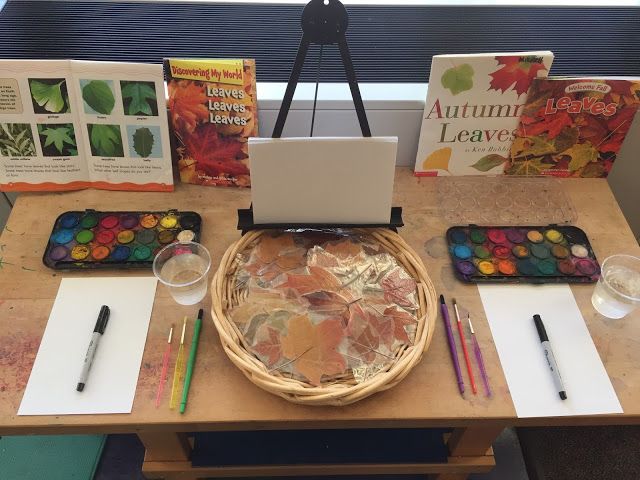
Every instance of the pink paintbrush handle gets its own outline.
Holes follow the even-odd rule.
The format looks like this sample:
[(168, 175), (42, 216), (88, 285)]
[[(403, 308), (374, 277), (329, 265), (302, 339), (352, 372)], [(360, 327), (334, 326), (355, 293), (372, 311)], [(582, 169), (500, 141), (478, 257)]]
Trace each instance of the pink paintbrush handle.
[(485, 388), (487, 397), (491, 397), (492, 393), (489, 384), (488, 375), (487, 375), (482, 355), (479, 344), (475, 335), (472, 335), (473, 341), (474, 350), (476, 358), (481, 374), (482, 378)]
[(163, 364), (161, 373), (160, 382), (158, 386), (157, 394), (155, 404), (156, 408), (158, 408), (160, 404), (161, 397), (163, 392), (167, 377), (169, 362), (171, 348), (171, 344), (168, 344), (164, 353), (163, 358)]

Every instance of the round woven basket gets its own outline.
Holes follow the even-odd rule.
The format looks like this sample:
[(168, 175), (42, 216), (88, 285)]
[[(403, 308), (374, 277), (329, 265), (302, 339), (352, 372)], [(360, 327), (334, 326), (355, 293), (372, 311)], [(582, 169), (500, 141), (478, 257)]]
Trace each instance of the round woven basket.
[(212, 319), (218, 331), (224, 350), (229, 358), (244, 374), (251, 382), (268, 391), (295, 403), (314, 405), (347, 405), (394, 386), (402, 380), (419, 361), (431, 342), (437, 313), (437, 298), (435, 289), (419, 256), (398, 234), (387, 229), (353, 230), (359, 234), (369, 235), (379, 242), (406, 270), (416, 280), (419, 305), (417, 314), (418, 320), (414, 343), (398, 350), (394, 359), (381, 371), (371, 378), (358, 384), (352, 376), (314, 386), (301, 381), (270, 372), (264, 364), (245, 348), (243, 336), (233, 321), (227, 317), (227, 310), (239, 304), (238, 294), (234, 290), (234, 275), (238, 265), (237, 255), (257, 240), (266, 231), (262, 230), (249, 232), (228, 248), (212, 281)]

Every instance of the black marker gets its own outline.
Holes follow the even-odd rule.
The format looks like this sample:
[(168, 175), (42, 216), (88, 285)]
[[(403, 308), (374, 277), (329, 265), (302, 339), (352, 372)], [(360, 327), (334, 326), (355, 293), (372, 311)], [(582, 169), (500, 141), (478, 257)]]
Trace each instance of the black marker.
[(104, 332), (108, 322), (110, 313), (109, 307), (104, 304), (101, 308), (88, 348), (84, 361), (79, 381), (77, 385), (77, 391), (82, 392), (88, 377), (99, 342)]
[(539, 314), (532, 316), (543, 348), (546, 361), (552, 374), (554, 383), (558, 391), (561, 400), (566, 400), (567, 396), (553, 352), (543, 323)]

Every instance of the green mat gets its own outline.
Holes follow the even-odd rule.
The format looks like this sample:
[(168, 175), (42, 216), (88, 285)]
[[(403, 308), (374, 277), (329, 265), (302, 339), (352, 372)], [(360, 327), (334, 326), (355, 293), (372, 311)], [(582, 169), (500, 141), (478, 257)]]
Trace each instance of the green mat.
[(0, 438), (0, 477), (4, 480), (92, 480), (99, 461), (107, 435), (65, 435), (63, 436), (4, 436)]

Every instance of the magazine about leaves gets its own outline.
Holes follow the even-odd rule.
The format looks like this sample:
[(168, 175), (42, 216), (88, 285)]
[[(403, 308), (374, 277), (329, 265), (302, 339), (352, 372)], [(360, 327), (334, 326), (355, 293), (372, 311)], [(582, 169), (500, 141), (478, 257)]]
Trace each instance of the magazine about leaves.
[(73, 190), (90, 187), (112, 190), (173, 191), (173, 180), (162, 70), (161, 65), (63, 60), (0, 60), (0, 191), (54, 191)]
[(505, 173), (511, 175), (548, 175), (562, 177), (606, 177), (611, 170), (640, 103), (640, 79), (556, 78), (534, 79), (510, 153), (510, 160), (505, 166)]
[(520, 116), (527, 98), (527, 92), (533, 79), (546, 76), (551, 68), (553, 53), (548, 51), (531, 51), (527, 52), (447, 55), (437, 55), (433, 57), (415, 167), (415, 174), (425, 176), (450, 175), (490, 175), (501, 174), (509, 157), (509, 148), (513, 140)]
[(168, 107), (173, 140), (173, 151), (174, 161), (178, 166), (180, 177), (183, 182), (205, 185), (250, 187), (248, 147), (248, 138), (258, 136), (257, 104), (254, 60), (244, 59), (165, 59), (165, 72), (169, 96)]

